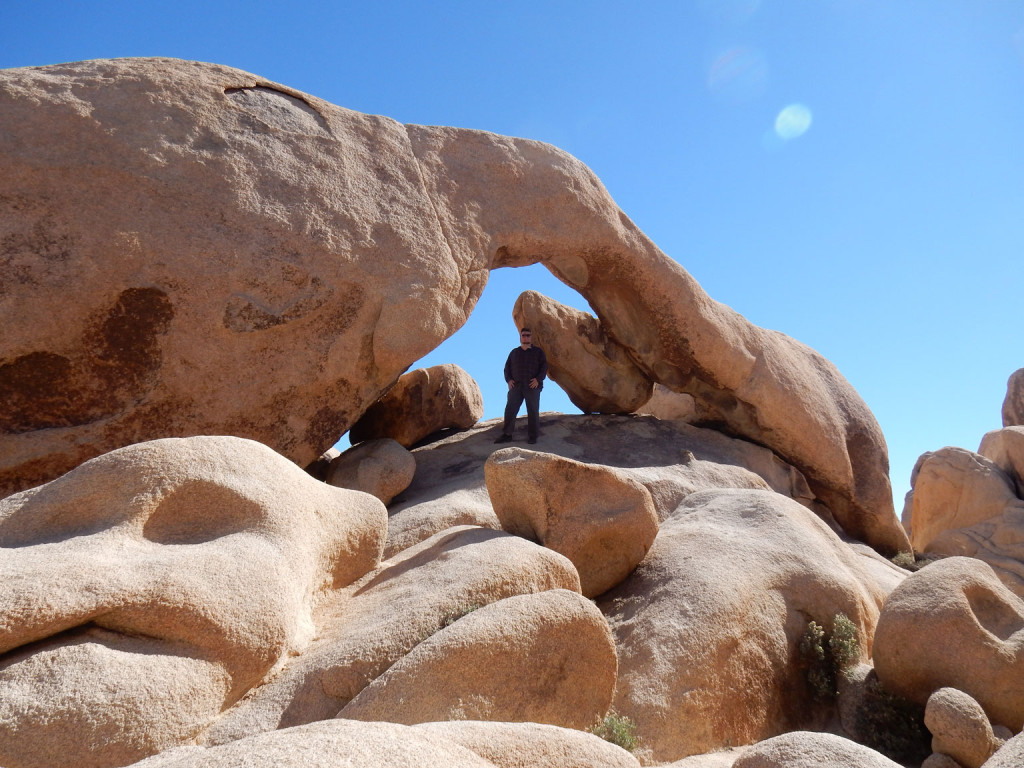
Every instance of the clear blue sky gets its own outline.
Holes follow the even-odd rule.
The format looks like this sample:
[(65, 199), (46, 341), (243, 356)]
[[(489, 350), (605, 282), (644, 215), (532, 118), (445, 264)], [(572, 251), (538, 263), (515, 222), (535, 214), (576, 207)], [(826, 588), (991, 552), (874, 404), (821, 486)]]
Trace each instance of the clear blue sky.
[[(917, 455), (949, 444), (975, 449), (985, 431), (998, 428), (1007, 376), (1024, 364), (1024, 267), (1024, 3), (1017, 0), (744, 0), (476, 2), (160, 2), (10, 1), (0, 14), (0, 68), (107, 57), (157, 55), (211, 61), (245, 69), (356, 110), (387, 115), (403, 122), (468, 127), (549, 141), (576, 155), (596, 171), (623, 210), (667, 253), (692, 273), (708, 293), (760, 325), (782, 331), (814, 347), (835, 363), (876, 413), (888, 441), (898, 511)], [(488, 417), (500, 415), (504, 399), (501, 366), (516, 337), (510, 310), (519, 291), (532, 288), (584, 309), (584, 301), (536, 267), (495, 272), (470, 323), (424, 362), (459, 362), (481, 383)], [(544, 409), (574, 411), (554, 385), (541, 400)]]

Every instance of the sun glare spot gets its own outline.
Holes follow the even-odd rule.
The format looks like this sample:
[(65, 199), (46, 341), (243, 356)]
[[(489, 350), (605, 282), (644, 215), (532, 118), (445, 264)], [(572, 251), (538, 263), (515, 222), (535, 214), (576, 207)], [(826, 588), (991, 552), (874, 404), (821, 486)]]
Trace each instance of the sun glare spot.
[(779, 112), (775, 120), (775, 132), (778, 137), (787, 141), (800, 137), (810, 128), (812, 121), (812, 112), (808, 107), (802, 104), (796, 103), (787, 106)]

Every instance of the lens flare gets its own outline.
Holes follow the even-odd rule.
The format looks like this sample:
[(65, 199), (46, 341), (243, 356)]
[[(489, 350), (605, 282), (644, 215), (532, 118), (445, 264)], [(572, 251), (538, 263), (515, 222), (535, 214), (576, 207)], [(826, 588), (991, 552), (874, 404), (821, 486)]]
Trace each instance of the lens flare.
[(780, 111), (775, 120), (775, 132), (778, 137), (786, 141), (800, 137), (810, 128), (812, 121), (812, 112), (806, 105), (795, 103), (787, 106)]

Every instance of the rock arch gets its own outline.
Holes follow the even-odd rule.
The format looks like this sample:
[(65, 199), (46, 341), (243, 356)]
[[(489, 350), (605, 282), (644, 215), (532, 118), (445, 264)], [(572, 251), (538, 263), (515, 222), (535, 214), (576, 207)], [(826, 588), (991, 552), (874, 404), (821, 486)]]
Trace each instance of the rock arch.
[(870, 410), (832, 364), (811, 349), (784, 335), (757, 327), (706, 294), (684, 268), (666, 256), (621, 212), (595, 175), (577, 159), (547, 144), (463, 129), (415, 126), (353, 112), (245, 72), (216, 65), (165, 59), (124, 59), (0, 71), (0, 165), (8, 170), (0, 184), (0, 315), (6, 328), (0, 356), (0, 390), (16, 372), (11, 361), (42, 353), (89, 361), (101, 354), (84, 331), (94, 314), (126, 291), (160, 291), (167, 299), (168, 326), (154, 341), (145, 387), (112, 413), (76, 424), (0, 435), (0, 494), (43, 482), (102, 452), (143, 439), (196, 434), (231, 434), (259, 440), (303, 465), (316, 457), (407, 367), (463, 325), (481, 293), (490, 268), (540, 263), (587, 298), (607, 331), (654, 381), (693, 395), (722, 429), (770, 447), (800, 470), (847, 531), (887, 552), (910, 548), (893, 510), (884, 437)]

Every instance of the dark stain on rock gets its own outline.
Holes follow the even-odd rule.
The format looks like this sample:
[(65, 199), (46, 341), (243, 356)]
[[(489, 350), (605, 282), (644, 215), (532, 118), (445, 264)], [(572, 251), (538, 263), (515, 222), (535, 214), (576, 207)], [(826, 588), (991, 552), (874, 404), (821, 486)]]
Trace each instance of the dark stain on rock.
[(0, 365), (0, 400), (5, 406), (0, 416), (0, 432), (17, 434), (47, 428), (81, 426), (113, 415), (144, 396), (152, 386), (161, 364), (160, 336), (166, 333), (174, 316), (174, 310), (167, 295), (157, 287), (128, 288), (122, 292), (113, 306), (88, 326), (72, 352), (66, 355), (45, 351), (32, 352)]

